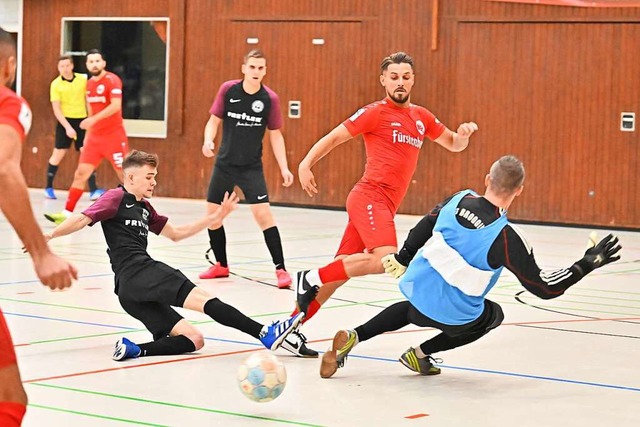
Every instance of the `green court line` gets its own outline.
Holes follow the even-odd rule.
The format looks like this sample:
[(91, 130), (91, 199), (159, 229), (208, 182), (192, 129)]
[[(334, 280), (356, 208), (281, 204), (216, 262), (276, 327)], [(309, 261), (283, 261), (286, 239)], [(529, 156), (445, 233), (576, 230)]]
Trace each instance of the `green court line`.
[[(138, 402), (147, 403), (164, 406), (198, 411), (223, 415), (269, 421), (302, 426), (315, 427), (321, 427), (321, 425), (292, 421), (283, 419), (259, 416), (234, 412), (213, 409), (175, 403), (152, 400), (120, 395), (74, 388), (40, 383), (30, 383), (30, 385), (87, 394), (113, 398)], [(156, 424), (141, 424), (142, 425), (156, 426)], [(118, 420), (121, 421), (136, 423), (134, 421)], [(30, 406), (38, 407), (36, 405), (30, 404)], [(96, 416), (101, 418), (103, 416)]]
[(50, 410), (78, 415), (94, 418), (109, 420), (138, 425), (160, 427), (171, 427), (167, 425), (148, 423), (140, 421), (130, 420), (95, 414), (60, 408), (42, 405), (30, 403), (27, 406), (31, 407)]

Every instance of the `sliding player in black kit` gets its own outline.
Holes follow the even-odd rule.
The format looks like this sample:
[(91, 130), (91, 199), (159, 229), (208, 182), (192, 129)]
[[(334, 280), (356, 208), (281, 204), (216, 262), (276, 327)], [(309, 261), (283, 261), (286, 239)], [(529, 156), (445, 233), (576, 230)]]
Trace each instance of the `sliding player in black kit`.
[(44, 237), (48, 239), (73, 233), (89, 225), (101, 222), (115, 279), (115, 292), (123, 309), (129, 314), (143, 323), (153, 336), (153, 341), (138, 345), (123, 337), (115, 345), (113, 360), (120, 360), (144, 356), (181, 354), (198, 350), (205, 344), (202, 333), (178, 314), (171, 306), (180, 307), (205, 313), (218, 323), (237, 329), (259, 339), (269, 350), (275, 350), (304, 317), (294, 316), (268, 326), (263, 325), (247, 317), (233, 307), (210, 295), (194, 284), (181, 272), (151, 258), (146, 250), (148, 232), (164, 236), (174, 241), (178, 241), (193, 235), (208, 227), (220, 225), (225, 217), (236, 207), (238, 199), (235, 193), (225, 194), (218, 209), (193, 223), (175, 226), (168, 222), (168, 218), (158, 214), (147, 200), (152, 196), (156, 183), (158, 156), (133, 150), (123, 162), (124, 185), (108, 191), (92, 205), (81, 213), (74, 214)]

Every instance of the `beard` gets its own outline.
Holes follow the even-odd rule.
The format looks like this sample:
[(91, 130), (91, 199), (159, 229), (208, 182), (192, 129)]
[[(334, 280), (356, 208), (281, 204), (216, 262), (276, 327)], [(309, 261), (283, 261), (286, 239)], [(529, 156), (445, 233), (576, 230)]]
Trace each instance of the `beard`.
[(406, 92), (400, 92), (388, 93), (389, 97), (394, 101), (399, 104), (403, 104), (407, 102), (409, 98), (409, 92), (404, 91)]
[(93, 76), (99, 76), (102, 71), (102, 69), (94, 69), (96, 68), (89, 70), (89, 73)]

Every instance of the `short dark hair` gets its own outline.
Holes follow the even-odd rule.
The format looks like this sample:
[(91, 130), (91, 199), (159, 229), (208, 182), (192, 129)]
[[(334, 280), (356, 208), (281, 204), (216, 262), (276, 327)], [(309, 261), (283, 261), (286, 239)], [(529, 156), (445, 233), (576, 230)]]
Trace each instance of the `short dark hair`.
[(123, 170), (133, 167), (141, 167), (145, 165), (149, 165), (153, 167), (158, 167), (159, 159), (157, 154), (150, 154), (142, 151), (136, 150), (132, 150), (126, 157), (123, 162), (122, 166)]
[(521, 186), (522, 186), (525, 179), (525, 170), (522, 162), (516, 157), (512, 155), (505, 155), (492, 164), (489, 175), (490, 183), (494, 192), (500, 195), (509, 195), (513, 193)]
[(99, 54), (103, 60), (105, 59), (104, 55), (99, 49), (95, 49), (96, 48), (92, 49), (91, 48), (88, 52), (87, 50), (86, 57), (87, 57), (90, 55), (95, 54)]
[(71, 55), (65, 54), (63, 55), (62, 55), (58, 58), (58, 62), (66, 60), (73, 62), (73, 59)]
[(400, 51), (392, 54), (384, 58), (383, 59), (380, 66), (381, 68), (381, 74), (388, 69), (389, 65), (393, 64), (397, 64), (406, 63), (410, 65), (413, 70), (414, 66), (413, 58), (404, 52)]
[(264, 54), (261, 50), (257, 49), (254, 49), (250, 51), (244, 56), (244, 63), (245, 63), (251, 58), (263, 58), (266, 62), (266, 58)]

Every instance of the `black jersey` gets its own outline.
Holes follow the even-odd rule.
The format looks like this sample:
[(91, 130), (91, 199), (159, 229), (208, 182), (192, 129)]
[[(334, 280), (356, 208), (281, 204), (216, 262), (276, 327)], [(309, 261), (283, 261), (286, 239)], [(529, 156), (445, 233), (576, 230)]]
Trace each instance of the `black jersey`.
[(222, 83), (209, 112), (223, 121), (222, 140), (216, 162), (232, 166), (244, 166), (262, 164), (262, 140), (267, 129), (272, 130), (279, 129), (282, 125), (282, 117), (277, 94), (266, 86), (262, 85), (256, 94), (248, 94), (243, 90), (242, 80), (233, 80)]
[(148, 236), (149, 231), (159, 235), (167, 222), (168, 218), (158, 214), (147, 200), (137, 201), (134, 195), (126, 191), (124, 187), (120, 186), (106, 192), (93, 204), (82, 213), (91, 219), (90, 227), (96, 223), (101, 222), (113, 270), (117, 275), (129, 267), (139, 266), (144, 260), (152, 260), (147, 252)]
[[(571, 267), (551, 270), (541, 270), (536, 261), (532, 248), (522, 233), (516, 226), (510, 224), (505, 226), (493, 243), (488, 254), (488, 263), (494, 269), (503, 266), (513, 273), (520, 282), (528, 291), (541, 298), (548, 299), (560, 296), (571, 286), (580, 280), (584, 273), (593, 270), (581, 260), (577, 261)], [(468, 195), (461, 200), (456, 210), (456, 218), (461, 225), (467, 228), (480, 228), (492, 223), (501, 216), (501, 209), (495, 206), (483, 197)], [(440, 210), (452, 197), (448, 197), (420, 221), (410, 232), (403, 246), (398, 255), (399, 260), (403, 265), (408, 265), (412, 258), (431, 236)]]

